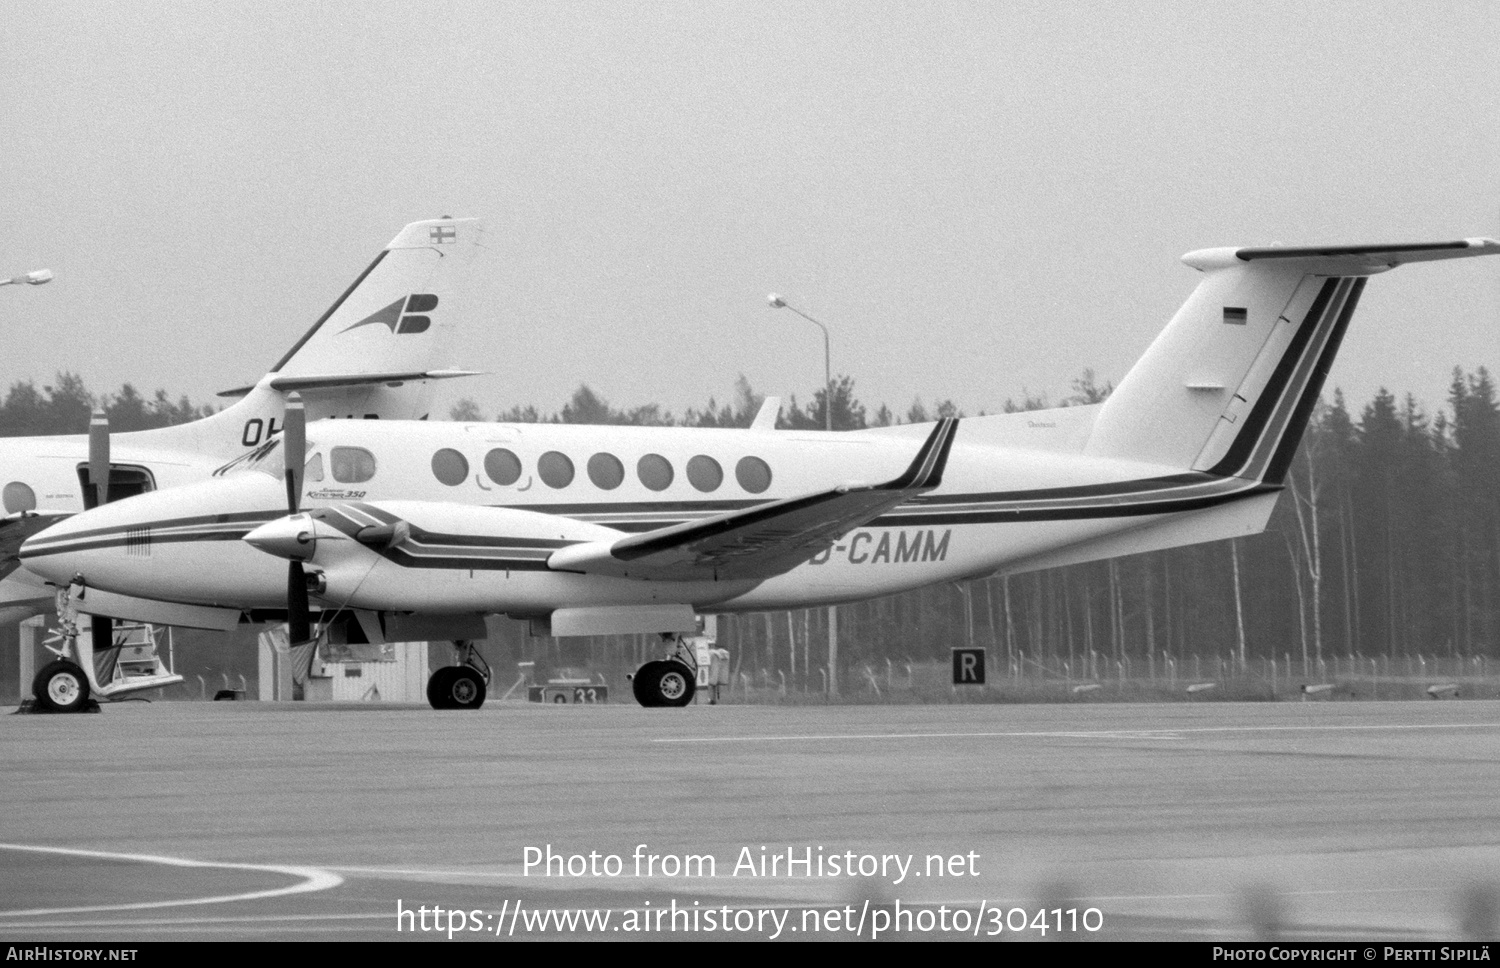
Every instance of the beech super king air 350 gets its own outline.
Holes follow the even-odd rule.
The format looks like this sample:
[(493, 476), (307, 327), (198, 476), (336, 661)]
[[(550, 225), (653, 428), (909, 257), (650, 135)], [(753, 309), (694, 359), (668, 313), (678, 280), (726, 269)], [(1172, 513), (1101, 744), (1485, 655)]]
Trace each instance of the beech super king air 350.
[[(1404, 263), (1496, 254), (1500, 241), (1474, 240), (1386, 246), (1210, 249), (1183, 258), (1204, 277), (1181, 309), (1104, 404), (842, 433), (774, 431), (763, 415), (750, 429), (323, 422), (307, 428), (289, 412), (287, 433), (203, 483), (95, 509), (26, 542), (21, 560), (49, 582), (224, 613), (284, 609), (297, 639), (309, 638), (314, 604), (327, 627), (335, 617), (370, 640), (480, 637), (487, 612), (528, 619), (540, 633), (562, 636), (655, 631), (669, 637), (695, 629), (695, 615), (804, 607), (855, 600), (936, 583), (1031, 570), (1256, 533), (1263, 529), (1368, 277)], [(427, 691), (434, 707), (477, 707), (484, 699), (489, 674), (473, 648), (460, 646), (458, 664), (434, 672)], [(679, 638), (675, 657), (646, 664), (634, 677), (635, 696), (645, 705), (678, 705), (690, 700), (695, 682)]]
[[(213, 416), (186, 425), (110, 436), (99, 413), (88, 435), (0, 439), (0, 477), (5, 515), (0, 521), (0, 622), (16, 622), (51, 606), (55, 591), (18, 567), (18, 550), (25, 539), (83, 510), (144, 492), (158, 492), (209, 478), (224, 462), (280, 435), (287, 395), (300, 392), (312, 416), (414, 420), (428, 415), (434, 380), (469, 375), (468, 371), (436, 368), (448, 352), (459, 290), (482, 240), (482, 228), (479, 220), (446, 218), (408, 224), (298, 342), (256, 384), (221, 394), (242, 399)], [(37, 701), (47, 708), (68, 708), (88, 699), (89, 691), (110, 695), (163, 685), (178, 678), (162, 671), (100, 686), (90, 661), (48, 664), (33, 683)], [(164, 624), (194, 624), (195, 613), (155, 602), (138, 604), (127, 617)], [(102, 651), (112, 646), (109, 622), (95, 623), (84, 648)], [(107, 596), (102, 590), (95, 598), (100, 605)]]

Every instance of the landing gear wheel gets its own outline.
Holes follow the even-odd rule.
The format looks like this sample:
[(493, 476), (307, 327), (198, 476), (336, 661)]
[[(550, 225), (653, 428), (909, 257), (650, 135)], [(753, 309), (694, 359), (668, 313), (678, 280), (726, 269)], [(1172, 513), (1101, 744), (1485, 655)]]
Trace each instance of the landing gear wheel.
[(665, 663), (658, 661), (651, 661), (637, 669), (631, 679), (633, 695), (640, 706), (647, 707), (659, 706), (658, 695), (654, 692), (655, 676), (658, 667)]
[(651, 707), (667, 706), (672, 707), (686, 706), (692, 699), (696, 688), (695, 676), (692, 671), (682, 664), (674, 661), (654, 661), (642, 666), (635, 674), (632, 684), (635, 697), (642, 706)]
[(33, 694), (38, 705), (55, 712), (73, 712), (81, 710), (89, 701), (89, 688), (88, 681), (81, 667), (69, 660), (59, 660), (46, 665), (35, 677), (32, 684)]
[(477, 670), (466, 666), (441, 667), (431, 675), (427, 688), (427, 695), (430, 705), (435, 709), (477, 709), (481, 707), (486, 697), (487, 688), (484, 678)]

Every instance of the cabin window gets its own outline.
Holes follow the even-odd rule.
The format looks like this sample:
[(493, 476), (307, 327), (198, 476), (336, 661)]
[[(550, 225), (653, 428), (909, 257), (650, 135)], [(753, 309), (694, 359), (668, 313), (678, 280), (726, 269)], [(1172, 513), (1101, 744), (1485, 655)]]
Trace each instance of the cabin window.
[(642, 484), (654, 491), (662, 491), (671, 485), (674, 477), (674, 472), (671, 464), (661, 455), (649, 454), (642, 457), (637, 463), (637, 475)]
[(696, 455), (688, 463), (686, 472), (689, 481), (695, 489), (704, 492), (711, 492), (718, 489), (721, 485), (724, 477), (722, 468), (716, 460), (704, 455)]
[(324, 480), (324, 472), (323, 455), (320, 453), (315, 453), (307, 462), (304, 469), (304, 481), (311, 482), (320, 482)]
[(36, 510), (37, 504), (36, 497), (32, 488), (21, 482), (10, 482), (3, 487), (3, 506), (5, 511), (12, 514), (20, 512)]
[(337, 446), (332, 448), (330, 455), (331, 474), (334, 480), (340, 483), (363, 483), (373, 478), (376, 468), (375, 456), (366, 449), (358, 447)]
[(573, 481), (575, 474), (575, 468), (573, 462), (565, 455), (556, 451), (549, 451), (541, 456), (538, 462), (538, 473), (544, 483), (553, 488), (563, 488), (567, 486)]
[(431, 466), (435, 477), (442, 483), (449, 486), (456, 486), (467, 480), (469, 469), (468, 461), (462, 453), (449, 447), (438, 450), (433, 456)]
[(770, 486), (772, 479), (771, 470), (765, 461), (757, 457), (747, 456), (739, 461), (736, 466), (736, 478), (741, 487), (749, 492), (758, 494), (767, 490)]
[(588, 461), (587, 470), (589, 478), (597, 487), (607, 490), (612, 490), (620, 486), (624, 479), (624, 467), (620, 460), (612, 454), (601, 452), (593, 455)]
[(494, 448), (487, 453), (484, 460), (485, 472), (494, 483), (504, 486), (513, 485), (521, 477), (522, 466), (518, 457), (510, 450), (503, 448)]

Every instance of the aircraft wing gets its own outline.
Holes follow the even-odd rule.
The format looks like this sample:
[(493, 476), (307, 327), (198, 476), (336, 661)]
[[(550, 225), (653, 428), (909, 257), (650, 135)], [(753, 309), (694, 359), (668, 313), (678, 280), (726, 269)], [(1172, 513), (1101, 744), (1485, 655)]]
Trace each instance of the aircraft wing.
[(9, 575), (19, 567), (19, 549), (26, 540), (60, 520), (70, 516), (69, 512), (18, 512), (0, 517), (0, 580)]
[(905, 472), (891, 481), (874, 485), (847, 485), (614, 540), (586, 542), (560, 549), (549, 556), (548, 565), (553, 570), (661, 581), (739, 580), (768, 578), (789, 571), (833, 544), (841, 535), (921, 493), (938, 486), (957, 430), (957, 418), (946, 418), (938, 422)]

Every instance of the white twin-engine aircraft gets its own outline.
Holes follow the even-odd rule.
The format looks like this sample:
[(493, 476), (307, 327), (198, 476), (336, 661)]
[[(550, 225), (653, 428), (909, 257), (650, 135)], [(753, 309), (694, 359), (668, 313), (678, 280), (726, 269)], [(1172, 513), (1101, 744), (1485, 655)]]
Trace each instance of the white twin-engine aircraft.
[[(197, 485), (146, 495), (81, 514), (28, 541), (20, 553), (25, 566), (61, 586), (85, 586), (85, 607), (123, 616), (173, 609), (237, 622), (242, 614), (288, 616), (296, 639), (308, 637), (311, 605), (370, 641), (482, 637), (482, 614), (499, 613), (530, 620), (538, 632), (563, 636), (655, 631), (670, 637), (695, 629), (695, 614), (793, 608), (846, 601), (998, 573), (1012, 573), (1255, 533), (1263, 529), (1367, 278), (1407, 262), (1496, 254), (1500, 241), (1474, 240), (1389, 246), (1211, 249), (1183, 257), (1204, 279), (1148, 351), (1103, 404), (843, 433), (774, 431), (764, 413), (750, 429), (326, 422), (306, 428), (290, 409), (286, 433)], [(478, 707), (489, 676), (475, 649), (460, 641), (458, 664), (434, 672), (427, 694), (436, 707)], [(691, 699), (694, 679), (679, 646), (674, 658), (646, 664), (634, 677), (635, 696), (645, 705), (679, 705)]]
[[(457, 317), (458, 295), (483, 238), (479, 220), (446, 218), (408, 224), (298, 342), (256, 384), (220, 394), (241, 399), (217, 414), (189, 424), (110, 436), (99, 413), (88, 435), (0, 439), (0, 477), (5, 515), (0, 518), (0, 622), (11, 623), (42, 612), (52, 605), (55, 591), (19, 567), (18, 551), (25, 539), (75, 514), (110, 501), (205, 480), (228, 460), (280, 435), (287, 395), (299, 392), (312, 416), (417, 420), (428, 416), (434, 380), (470, 375), (469, 371), (435, 368), (445, 363)], [(80, 705), (90, 692), (112, 694), (153, 687), (176, 677), (136, 676), (129, 682), (102, 684), (83, 674), (79, 664), (67, 662), (60, 676), (52, 663), (38, 679), (37, 698), (47, 708)], [(93, 649), (112, 647), (109, 622), (93, 625)]]

